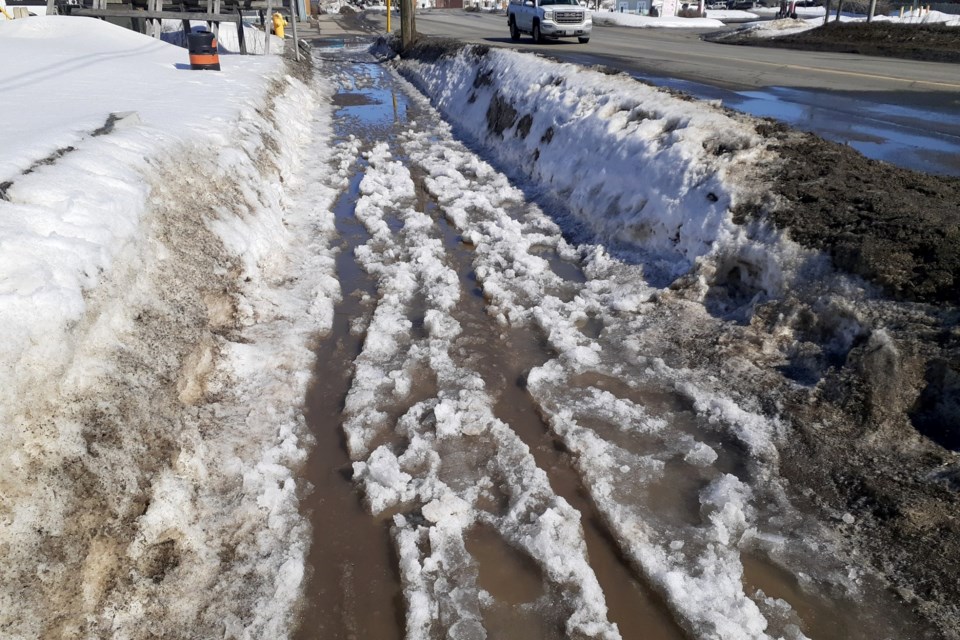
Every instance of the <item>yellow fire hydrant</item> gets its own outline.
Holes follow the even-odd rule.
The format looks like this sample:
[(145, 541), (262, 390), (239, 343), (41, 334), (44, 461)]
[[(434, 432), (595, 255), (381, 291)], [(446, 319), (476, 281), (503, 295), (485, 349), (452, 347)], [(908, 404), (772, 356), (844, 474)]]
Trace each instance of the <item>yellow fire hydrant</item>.
[(274, 13), (272, 17), (273, 27), (273, 31), (278, 37), (283, 38), (285, 33), (284, 28), (288, 23), (280, 13)]

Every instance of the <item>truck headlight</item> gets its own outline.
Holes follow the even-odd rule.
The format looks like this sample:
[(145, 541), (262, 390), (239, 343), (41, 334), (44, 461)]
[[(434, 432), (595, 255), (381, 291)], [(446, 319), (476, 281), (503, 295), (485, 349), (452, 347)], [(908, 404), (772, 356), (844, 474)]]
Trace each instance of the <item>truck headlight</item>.
[(588, 24), (592, 23), (592, 15), (589, 13), (585, 13), (584, 18), (584, 22)]
[(553, 21), (554, 17), (554, 12), (551, 10), (545, 10), (544, 13), (544, 20), (547, 21)]

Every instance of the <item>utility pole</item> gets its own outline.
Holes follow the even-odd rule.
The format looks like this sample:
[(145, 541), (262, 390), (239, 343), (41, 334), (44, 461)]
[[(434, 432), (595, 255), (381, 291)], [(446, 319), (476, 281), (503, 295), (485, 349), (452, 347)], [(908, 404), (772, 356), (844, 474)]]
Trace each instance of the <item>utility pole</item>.
[[(269, 55), (270, 52), (271, 36), (273, 32), (273, 0), (267, 0), (266, 17), (264, 23), (265, 45), (265, 55)], [(282, 52), (282, 44), (281, 46), (281, 54)]]
[(413, 44), (416, 38), (415, 20), (414, 13), (415, 8), (414, 4), (414, 0), (400, 0), (401, 20), (401, 50), (406, 50)]
[(875, 13), (877, 0), (870, 0), (869, 11), (868, 10), (867, 21), (868, 23), (872, 22)]

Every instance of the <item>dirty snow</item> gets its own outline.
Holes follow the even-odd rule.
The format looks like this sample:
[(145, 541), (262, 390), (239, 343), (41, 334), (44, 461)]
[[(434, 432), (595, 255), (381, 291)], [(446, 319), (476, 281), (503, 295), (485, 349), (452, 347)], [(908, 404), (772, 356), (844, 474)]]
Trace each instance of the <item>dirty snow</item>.
[[(90, 18), (44, 17), (0, 23), (0, 56), (19, 62), (0, 71), (0, 104), (15, 117), (0, 152), (2, 275), (0, 318), (6, 334), (0, 357), (0, 420), (4, 436), (0, 451), (0, 546), (5, 560), (0, 581), (0, 624), (11, 637), (87, 636), (280, 637), (288, 633), (301, 588), (309, 530), (298, 510), (298, 469), (309, 441), (299, 410), (309, 377), (312, 338), (329, 327), (338, 287), (333, 275), (328, 212), (335, 186), (302, 180), (302, 171), (323, 172), (328, 134), (317, 100), (325, 85), (308, 87), (286, 75), (279, 57), (230, 57), (220, 73), (190, 72), (183, 49)], [(310, 151), (288, 140), (318, 141)]]
[[(824, 22), (824, 7), (810, 7), (808, 8), (797, 8), (797, 19), (787, 18), (760, 21), (746, 24), (737, 31), (748, 32), (753, 36), (762, 38), (775, 37), (798, 33), (822, 26)], [(918, 9), (913, 11), (907, 11), (901, 16), (898, 12), (887, 15), (876, 15), (873, 21), (903, 24), (941, 24), (945, 26), (960, 26), (960, 15)], [(866, 22), (866, 15), (842, 13), (839, 18), (840, 22)], [(829, 16), (830, 23), (836, 20), (836, 13), (834, 9)], [(758, 15), (767, 15), (757, 10)]]
[[(354, 471), (374, 515), (390, 509), (421, 514), (424, 521), (398, 513), (393, 519), (408, 610), (407, 637), (413, 639), (445, 634), (455, 638), (482, 637), (481, 595), (463, 544), (470, 527), (488, 523), (541, 566), (551, 586), (550, 595), (561, 599), (563, 612), (557, 619), (571, 637), (618, 638), (616, 628), (607, 622), (603, 595), (589, 566), (577, 512), (552, 492), (546, 477), (514, 432), (493, 414), (493, 400), (485, 391), (482, 376), (457, 360), (455, 345), (462, 329), (453, 312), (462, 294), (458, 275), (445, 263), (443, 241), (433, 236), (434, 220), (413, 207), (414, 185), (407, 167), (393, 158), (388, 146), (382, 142), (368, 152), (356, 213), (372, 238), (356, 252), (361, 266), (377, 279), (378, 299), (344, 410), (345, 428)], [(410, 396), (409, 378), (427, 373), (436, 378), (436, 396), (413, 404), (394, 425), (387, 417)], [(417, 293), (425, 298), (424, 324), (429, 334), (422, 340), (411, 340), (410, 314)], [(506, 492), (510, 507), (503, 512), (478, 506), (493, 503), (490, 492)], [(406, 446), (381, 444), (370, 452), (375, 441), (393, 438), (394, 430)], [(450, 467), (455, 451), (471, 460), (464, 468)], [(393, 232), (389, 217), (398, 216), (403, 230)]]
[(720, 28), (725, 25), (721, 20), (713, 17), (699, 18), (685, 18), (674, 16), (663, 16), (653, 17), (613, 11), (596, 11), (592, 13), (594, 24), (643, 28)]

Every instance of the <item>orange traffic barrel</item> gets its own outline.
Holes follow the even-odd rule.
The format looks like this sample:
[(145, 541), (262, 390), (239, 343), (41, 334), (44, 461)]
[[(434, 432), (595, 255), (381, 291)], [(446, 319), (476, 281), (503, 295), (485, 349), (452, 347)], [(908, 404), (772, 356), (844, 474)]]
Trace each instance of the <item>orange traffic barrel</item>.
[(188, 33), (188, 47), (191, 69), (198, 70), (220, 70), (217, 43), (214, 34), (209, 31), (203, 30), (199, 31)]

